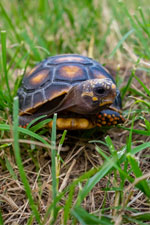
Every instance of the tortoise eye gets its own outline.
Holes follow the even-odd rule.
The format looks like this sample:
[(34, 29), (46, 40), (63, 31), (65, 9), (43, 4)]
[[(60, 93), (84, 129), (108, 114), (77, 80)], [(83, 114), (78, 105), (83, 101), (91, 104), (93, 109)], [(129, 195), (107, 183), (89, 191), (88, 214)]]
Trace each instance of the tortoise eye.
[(98, 95), (104, 94), (105, 93), (105, 89), (102, 87), (96, 87), (94, 90), (94, 92)]

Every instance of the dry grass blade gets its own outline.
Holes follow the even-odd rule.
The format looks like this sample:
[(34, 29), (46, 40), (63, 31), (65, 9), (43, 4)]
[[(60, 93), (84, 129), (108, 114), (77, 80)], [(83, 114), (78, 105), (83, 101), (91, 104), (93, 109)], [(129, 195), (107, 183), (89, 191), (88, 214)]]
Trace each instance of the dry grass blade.
[(69, 177), (74, 166), (76, 162), (75, 158), (72, 163), (65, 176), (61, 185), (59, 189), (59, 192), (62, 192), (65, 187), (66, 187)]
[(12, 208), (14, 210), (18, 210), (19, 208), (16, 203), (15, 203), (11, 197), (3, 194), (0, 194), (0, 198), (7, 202)]

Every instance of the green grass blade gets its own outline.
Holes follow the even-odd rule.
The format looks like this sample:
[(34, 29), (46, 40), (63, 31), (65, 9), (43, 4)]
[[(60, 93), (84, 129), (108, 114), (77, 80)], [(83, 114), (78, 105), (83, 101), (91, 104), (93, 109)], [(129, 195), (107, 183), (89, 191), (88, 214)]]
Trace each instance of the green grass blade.
[(111, 54), (110, 53), (110, 58), (114, 56), (116, 52), (127, 38), (134, 32), (134, 29), (132, 29), (128, 31), (122, 38), (118, 43), (114, 49), (113, 50)]
[(52, 183), (53, 187), (53, 199), (55, 199), (57, 194), (57, 190), (56, 175), (56, 166), (55, 162), (56, 152), (56, 126), (57, 114), (54, 114), (53, 121), (52, 129), (51, 144), (52, 161), (52, 171), (53, 185)]
[(31, 215), (27, 221), (27, 224), (25, 225), (33, 225), (34, 219), (33, 215)]
[(137, 80), (144, 89), (148, 96), (149, 95), (150, 97), (150, 91), (141, 80), (142, 79), (140, 79), (134, 74), (135, 79)]
[(42, 59), (37, 48), (36, 49), (35, 44), (28, 34), (26, 30), (26, 33), (25, 30), (22, 34), (22, 38), (24, 39), (25, 43), (27, 43), (29, 46), (32, 53), (33, 51), (34, 56), (37, 61), (41, 61)]
[(144, 119), (145, 125), (147, 130), (150, 131), (150, 122), (148, 120)]
[(109, 217), (104, 217), (104, 216), (100, 218), (99, 218), (92, 214), (90, 214), (81, 207), (77, 206), (79, 207), (74, 207), (71, 212), (72, 215), (77, 219), (79, 223), (83, 225), (88, 225), (86, 224), (91, 225), (112, 225), (115, 224), (111, 222), (112, 219), (107, 218)]
[(74, 195), (75, 188), (76, 186), (75, 185), (71, 185), (70, 190), (68, 196), (68, 198), (65, 204), (64, 209), (64, 225), (67, 225), (70, 213), (70, 210), (72, 206), (72, 203)]
[(64, 142), (67, 132), (67, 130), (64, 130), (63, 134), (62, 135), (61, 139), (59, 143), (60, 148), (61, 148)]
[(2, 53), (2, 59), (3, 67), (5, 82), (6, 84), (9, 97), (9, 102), (11, 103), (12, 98), (11, 95), (10, 88), (8, 80), (7, 66), (6, 59), (6, 31), (1, 31), (1, 39)]
[[(45, 115), (41, 115), (43, 116), (40, 116), (34, 119), (27, 125), (27, 129), (30, 129), (28, 128), (32, 127), (33, 124), (37, 122), (41, 119), (43, 119), (47, 116)], [(32, 131), (32, 128), (31, 129)]]
[(0, 210), (0, 225), (4, 225), (3, 220), (1, 209)]
[(128, 153), (131, 152), (132, 140), (132, 133), (134, 124), (134, 120), (135, 118), (133, 115), (133, 118), (130, 131), (129, 133), (129, 137), (127, 139), (127, 151)]
[[(133, 134), (134, 133), (146, 136), (150, 136), (150, 131), (140, 130), (136, 129), (132, 129)], [(126, 130), (130, 131), (131, 129), (126, 127), (121, 126), (117, 126), (119, 127), (125, 130)]]
[[(51, 164), (52, 170), (52, 194), (53, 202), (57, 196), (57, 186), (56, 169), (56, 128), (57, 114), (54, 114), (53, 119), (52, 129), (51, 140), (51, 156), (52, 166)], [(55, 220), (57, 213), (57, 209), (55, 204), (53, 208), (52, 215), (51, 213), (52, 219), (51, 224), (53, 224)]]
[(105, 140), (110, 151), (113, 157), (115, 157), (117, 160), (118, 156), (117, 158), (117, 152), (110, 137), (111, 136), (107, 136), (106, 135)]
[[(127, 157), (130, 164), (132, 168), (132, 170), (134, 173), (136, 177), (140, 177), (142, 176), (142, 172), (140, 168), (139, 167), (138, 163), (134, 156), (130, 154), (127, 154)], [(150, 198), (150, 189), (148, 184), (146, 180), (143, 180), (138, 183), (138, 188), (139, 186), (140, 190), (142, 190), (147, 196), (148, 197)]]
[(140, 6), (138, 9), (140, 13), (141, 17), (145, 30), (146, 34), (147, 33), (150, 39), (150, 30), (149, 26), (147, 22), (147, 19), (146, 19), (142, 9)]
[(130, 153), (133, 155), (134, 155), (147, 148), (150, 148), (150, 142), (145, 142), (147, 143), (144, 143), (140, 145), (139, 145), (136, 147), (132, 149)]
[(77, 199), (77, 203), (75, 204), (80, 205), (81, 203), (88, 194), (97, 183), (107, 174), (110, 169), (112, 169), (115, 163), (115, 161), (111, 160), (112, 161), (108, 161), (103, 164), (103, 165), (95, 175), (89, 179), (88, 180), (83, 188), (80, 192)]
[(53, 120), (50, 118), (42, 121), (30, 128), (32, 132), (36, 132), (40, 129), (44, 127), (46, 125), (51, 121)]
[(128, 91), (129, 90), (133, 95), (138, 95), (144, 98), (145, 99), (146, 99), (150, 100), (150, 98), (141, 91), (139, 90), (137, 90), (133, 88), (129, 87)]
[(15, 26), (13, 25), (12, 20), (12, 18), (11, 20), (7, 13), (2, 4), (3, 3), (0, 3), (0, 7), (3, 15), (7, 22), (9, 26), (15, 35), (18, 42), (20, 42), (20, 37), (16, 30), (17, 30)]
[[(139, 220), (147, 221), (150, 221), (150, 213), (148, 212), (142, 212), (140, 213), (135, 214), (137, 213), (135, 213), (134, 216), (131, 217)], [(144, 225), (145, 225), (145, 224), (144, 223)]]
[[(51, 146), (47, 143), (49, 142), (45, 141), (46, 140), (39, 135), (29, 130), (24, 128), (18, 127), (18, 131), (24, 134), (31, 136), (31, 137), (36, 139), (40, 141), (44, 144), (49, 148), (51, 148)], [(9, 131), (10, 130), (10, 126), (5, 124), (0, 124), (0, 130), (5, 130)]]
[(75, 188), (77, 185), (85, 180), (88, 180), (92, 175), (96, 173), (97, 170), (94, 168), (86, 172), (82, 175), (80, 176), (69, 185), (65, 190), (65, 191), (69, 192), (68, 197), (65, 204), (64, 209), (64, 224), (67, 224), (69, 219), (70, 214), (70, 210), (72, 206), (73, 203), (72, 203), (74, 195), (73, 195), (75, 191)]
[[(123, 215), (123, 219), (124, 217), (126, 221), (130, 222), (130, 224), (144, 225), (150, 225), (137, 219), (134, 219), (132, 216), (132, 218), (128, 216)], [(146, 222), (150, 220), (149, 219), (147, 220), (146, 221)], [(144, 220), (143, 219), (143, 221), (144, 221)]]
[(35, 217), (39, 225), (40, 224), (41, 224), (40, 216), (37, 209), (37, 206), (36, 206), (32, 197), (32, 190), (31, 190), (25, 173), (22, 162), (20, 153), (19, 142), (19, 138), (18, 121), (18, 97), (16, 97), (14, 98), (13, 113), (13, 129), (14, 147), (14, 151), (17, 165), (19, 170), (20, 176), (24, 186), (26, 193), (27, 196), (29, 201), (30, 206)]
[(5, 157), (6, 165), (7, 168), (9, 172), (14, 180), (17, 180), (17, 176), (12, 167), (7, 157)]
[(130, 87), (133, 77), (133, 76), (135, 72), (133, 69), (126, 85), (121, 91), (121, 97), (123, 100), (127, 92)]

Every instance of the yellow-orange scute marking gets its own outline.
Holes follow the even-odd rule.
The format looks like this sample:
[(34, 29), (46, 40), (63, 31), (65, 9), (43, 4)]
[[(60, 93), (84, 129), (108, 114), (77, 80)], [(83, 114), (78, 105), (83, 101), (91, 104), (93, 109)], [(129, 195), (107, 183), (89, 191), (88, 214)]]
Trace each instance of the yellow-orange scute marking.
[(38, 65), (34, 67), (34, 68), (30, 70), (30, 72), (25, 75), (25, 77), (29, 77), (31, 75), (39, 68), (41, 64), (38, 64)]
[(48, 76), (49, 70), (44, 70), (40, 71), (40, 72), (35, 75), (37, 76), (32, 77), (30, 80), (31, 84), (33, 85), (37, 85), (42, 83)]
[(72, 78), (76, 77), (78, 75), (82, 75), (83, 73), (82, 69), (80, 67), (76, 66), (70, 66), (72, 65), (68, 66), (65, 66), (61, 67), (61, 75), (65, 77)]
[(103, 74), (99, 73), (100, 74), (95, 73), (97, 74), (94, 74), (94, 77), (98, 79), (105, 79), (106, 78)]
[(107, 77), (105, 75), (101, 73), (102, 72), (98, 70), (100, 69), (94, 68), (92, 69), (92, 73), (95, 79), (104, 79)]

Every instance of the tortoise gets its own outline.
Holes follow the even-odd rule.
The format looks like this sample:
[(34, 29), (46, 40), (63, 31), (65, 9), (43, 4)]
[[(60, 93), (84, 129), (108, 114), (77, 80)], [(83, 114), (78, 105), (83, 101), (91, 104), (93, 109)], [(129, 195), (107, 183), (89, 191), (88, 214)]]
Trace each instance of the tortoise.
[[(18, 91), (19, 103), (19, 120), (20, 126), (25, 127), (34, 119), (40, 116), (45, 115), (44, 119), (52, 117), (54, 113), (57, 113), (57, 129), (68, 129), (72, 130), (81, 129), (89, 129), (98, 126), (109, 126), (118, 124), (124, 122), (124, 119), (121, 113), (121, 99), (119, 90), (116, 88), (116, 84), (113, 78), (110, 74), (101, 64), (90, 58), (76, 54), (65, 54), (61, 55), (53, 56), (44, 60), (38, 64), (28, 73), (23, 78), (21, 86)], [(49, 127), (52, 127), (52, 122), (48, 123)]]

